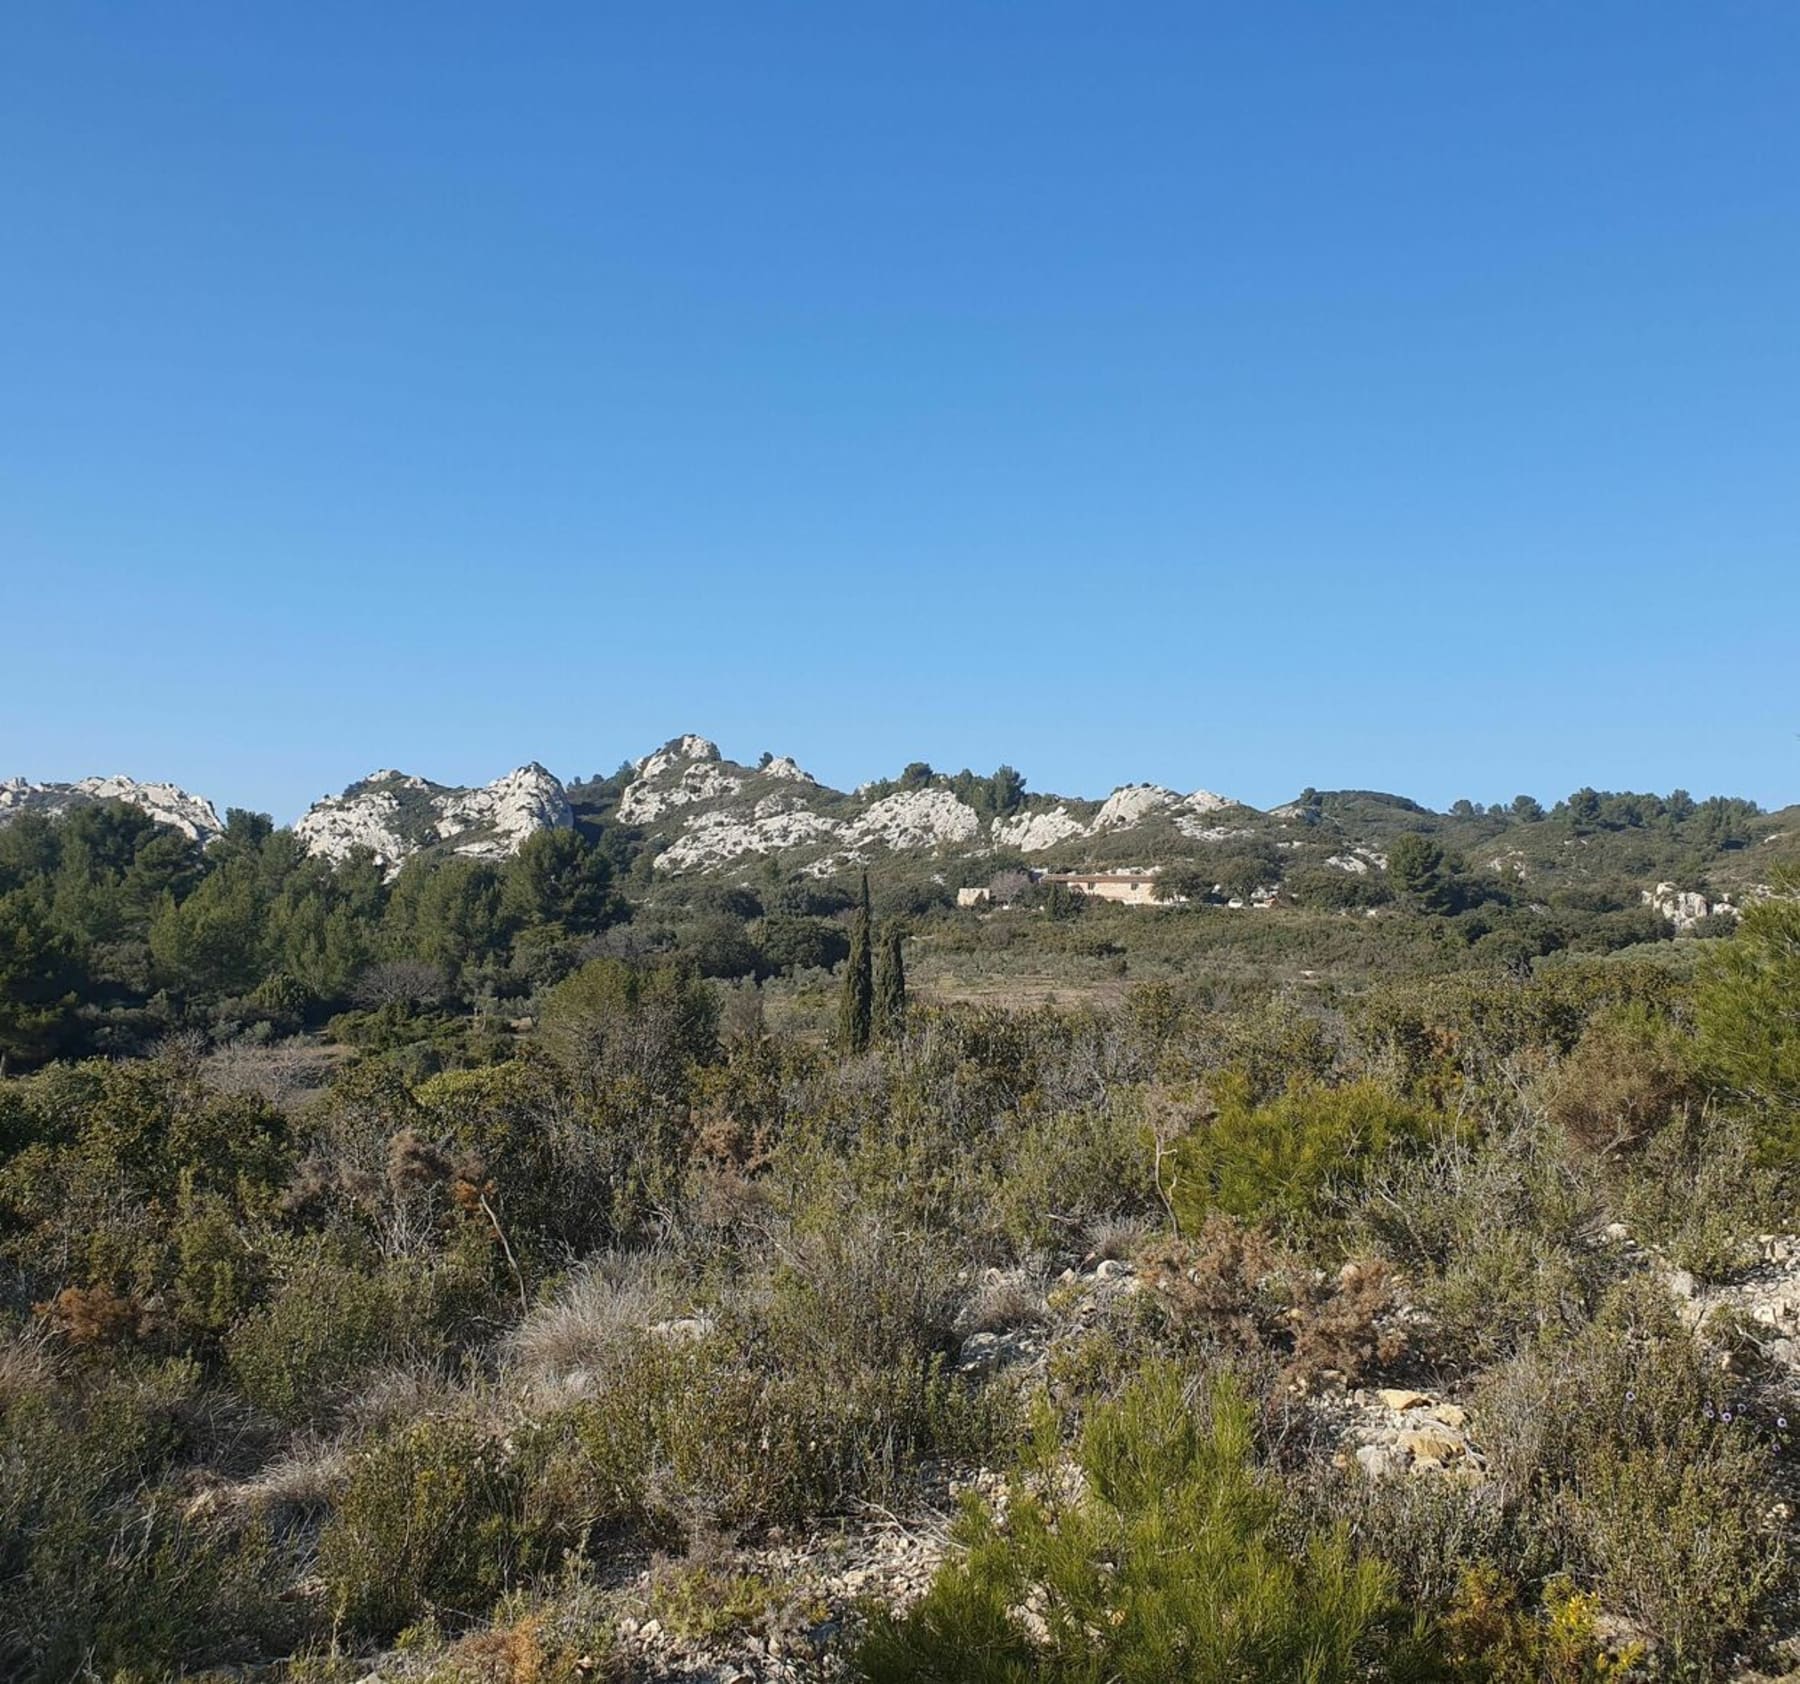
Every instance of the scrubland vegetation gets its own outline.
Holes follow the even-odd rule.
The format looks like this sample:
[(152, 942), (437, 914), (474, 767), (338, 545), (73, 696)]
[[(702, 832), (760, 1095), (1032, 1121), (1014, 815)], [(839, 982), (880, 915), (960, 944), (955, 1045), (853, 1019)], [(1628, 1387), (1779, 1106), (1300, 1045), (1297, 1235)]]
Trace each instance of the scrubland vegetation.
[[(0, 1096), (0, 1673), (23, 1680), (203, 1677), (551, 1681), (681, 1675), (726, 1654), (750, 1676), (939, 1680), (1577, 1680), (1782, 1677), (1794, 1666), (1796, 1349), (1779, 1306), (1800, 1145), (1800, 904), (1783, 890), (1753, 904), (1738, 931), (1678, 942), (1605, 893), (1550, 948), (1484, 940), (1549, 915), (1471, 893), (1454, 858), (1416, 859), (1398, 910), (1026, 907), (988, 919), (941, 910), (925, 872), (877, 873), (866, 926), (850, 889), (799, 877), (657, 887), (617, 835), (547, 834), (506, 865), (420, 859), (389, 882), (364, 862), (329, 870), (242, 814), (205, 858), (120, 808), (0, 830), (0, 1037), (11, 1066)], [(918, 1542), (922, 1595), (822, 1588), (793, 1546), (884, 1528)], [(1009, 1010), (955, 1002), (949, 956), (1006, 941), (1061, 981), (1060, 1006)], [(868, 964), (867, 1011), (841, 991)]]

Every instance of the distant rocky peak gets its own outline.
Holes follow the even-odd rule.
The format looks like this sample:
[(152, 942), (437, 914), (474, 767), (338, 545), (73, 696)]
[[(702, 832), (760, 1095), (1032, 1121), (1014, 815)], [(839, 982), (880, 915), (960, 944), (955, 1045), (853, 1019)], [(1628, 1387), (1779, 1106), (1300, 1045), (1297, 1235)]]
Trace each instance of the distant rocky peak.
[(1173, 789), (1155, 784), (1132, 784), (1116, 788), (1102, 805), (1090, 828), (1090, 833), (1132, 828), (1156, 816), (1167, 814), (1173, 818), (1178, 828), (1189, 834), (1197, 834), (1193, 821), (1199, 817), (1238, 807), (1240, 803), (1203, 788), (1185, 796)]
[(798, 765), (794, 759), (788, 756), (777, 756), (758, 768), (759, 773), (764, 776), (812, 785), (817, 785), (817, 779)]
[(38, 812), (48, 816), (59, 816), (81, 806), (115, 799), (145, 811), (151, 818), (204, 845), (223, 833), (224, 826), (212, 802), (167, 782), (144, 782), (121, 774), (108, 777), (89, 776), (70, 783), (34, 783), (22, 778), (0, 780), (0, 824), (22, 812)]
[(673, 809), (707, 804), (735, 796), (742, 789), (747, 770), (724, 760), (717, 745), (708, 739), (690, 734), (675, 739), (637, 763), (635, 778), (622, 793), (618, 811), (623, 822), (640, 825), (657, 819)]
[(461, 853), (490, 858), (505, 857), (517, 852), (529, 836), (546, 829), (567, 829), (573, 825), (573, 813), (562, 783), (537, 762), (530, 762), (486, 786), (451, 792), (440, 803), (439, 835)]
[(534, 761), (482, 787), (453, 787), (386, 768), (352, 784), (342, 796), (328, 797), (314, 804), (295, 825), (295, 831), (311, 853), (339, 862), (358, 848), (367, 849), (392, 873), (412, 854), (438, 845), (473, 858), (500, 859), (516, 853), (528, 837), (542, 830), (570, 828), (573, 813), (561, 781)]
[(346, 794), (385, 788), (399, 790), (421, 790), (428, 791), (442, 787), (420, 777), (391, 769), (381, 769), (371, 773), (350, 786)]
[(848, 838), (855, 843), (879, 842), (894, 850), (912, 850), (976, 841), (982, 825), (974, 809), (941, 787), (896, 791), (872, 803), (847, 831)]
[(995, 845), (1025, 853), (1046, 851), (1072, 839), (1090, 834), (1090, 825), (1072, 812), (1064, 802), (1051, 808), (1038, 810), (1029, 809), (1009, 817), (998, 817), (992, 822), (991, 835)]
[(655, 780), (684, 765), (695, 762), (716, 763), (722, 760), (721, 750), (713, 741), (695, 734), (686, 734), (673, 739), (637, 762), (635, 770), (639, 780)]
[(1155, 813), (1180, 806), (1182, 798), (1178, 791), (1148, 783), (1120, 786), (1107, 797), (1093, 823), (1092, 830), (1096, 832), (1133, 826)]
[(1186, 810), (1196, 813), (1210, 813), (1241, 805), (1231, 798), (1205, 789), (1199, 789), (1187, 796), (1182, 804)]

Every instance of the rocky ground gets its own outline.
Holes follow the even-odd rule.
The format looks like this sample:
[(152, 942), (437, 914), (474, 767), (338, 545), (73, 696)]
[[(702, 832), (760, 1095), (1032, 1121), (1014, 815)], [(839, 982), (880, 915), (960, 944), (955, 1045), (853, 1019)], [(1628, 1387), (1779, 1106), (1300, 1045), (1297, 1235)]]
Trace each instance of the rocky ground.
[[(872, 1507), (800, 1537), (775, 1530), (734, 1539), (702, 1539), (679, 1560), (642, 1556), (615, 1563), (609, 1578), (541, 1617), (546, 1626), (572, 1622), (610, 1635), (587, 1664), (593, 1678), (664, 1684), (826, 1684), (851, 1677), (847, 1655), (870, 1608), (902, 1609), (922, 1595), (952, 1545), (950, 1522), (965, 1492), (1003, 1502), (1006, 1476), (996, 1468), (937, 1468), (904, 1515)], [(1328, 1378), (1295, 1398), (1305, 1439), (1346, 1476), (1375, 1480), (1440, 1479), (1479, 1489), (1490, 1482), (1488, 1450), (1467, 1407), (1449, 1397), (1419, 1388), (1345, 1386)], [(975, 1284), (972, 1303), (1003, 1324), (973, 1327), (961, 1341), (956, 1366), (969, 1376), (1010, 1376), (1023, 1387), (1043, 1379), (1053, 1355), (1122, 1312), (1154, 1281), (1123, 1257), (1089, 1258), (1051, 1278), (996, 1271)], [(1759, 1261), (1729, 1284), (1701, 1286), (1615, 1224), (1597, 1243), (1621, 1248), (1629, 1262), (1661, 1278), (1687, 1318), (1717, 1343), (1723, 1370), (1750, 1361), (1773, 1365), (1778, 1388), (1800, 1388), (1800, 1234), (1767, 1234), (1758, 1238)], [(452, 1674), (443, 1648), (425, 1643), (387, 1656), (360, 1684), (394, 1684), (431, 1677), (509, 1680), (530, 1674), (535, 1616), (510, 1629), (480, 1633), (451, 1645)], [(1741, 1675), (1740, 1684), (1800, 1674)]]
[[(729, 1635), (685, 1636), (651, 1614), (626, 1618), (619, 1627), (621, 1648), (637, 1678), (755, 1684), (847, 1677), (842, 1651), (863, 1603), (904, 1606), (922, 1593), (949, 1545), (948, 1520), (959, 1492), (971, 1487), (992, 1499), (1005, 1485), (997, 1470), (983, 1469), (945, 1477), (928, 1501), (908, 1516), (869, 1515), (821, 1537), (751, 1542), (733, 1556), (733, 1570), (782, 1589), (760, 1622)], [(1410, 1387), (1348, 1387), (1326, 1383), (1304, 1400), (1311, 1431), (1339, 1470), (1376, 1480), (1442, 1479), (1479, 1489), (1489, 1481), (1487, 1454), (1467, 1408), (1446, 1396)], [(1761, 1262), (1730, 1284), (1702, 1287), (1615, 1226), (1601, 1242), (1624, 1247), (1637, 1265), (1658, 1275), (1695, 1325), (1719, 1339), (1722, 1368), (1742, 1361), (1744, 1330), (1751, 1328), (1760, 1359), (1777, 1365), (1781, 1383), (1800, 1388), (1800, 1234), (1760, 1235)], [(1041, 1374), (1052, 1345), (1103, 1319), (1147, 1285), (1132, 1264), (1120, 1259), (1089, 1260), (1051, 1283), (1052, 1317), (969, 1333), (957, 1359), (965, 1373), (1015, 1373), (1023, 1383)], [(645, 1567), (627, 1591), (647, 1608), (656, 1601), (656, 1569)]]

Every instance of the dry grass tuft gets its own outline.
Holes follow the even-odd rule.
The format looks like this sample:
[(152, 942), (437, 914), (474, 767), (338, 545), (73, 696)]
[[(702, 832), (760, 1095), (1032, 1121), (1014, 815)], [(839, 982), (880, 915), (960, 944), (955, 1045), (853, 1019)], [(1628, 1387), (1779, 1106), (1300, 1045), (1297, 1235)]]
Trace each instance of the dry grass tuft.
[(42, 1328), (33, 1326), (16, 1330), (0, 1341), (0, 1408), (51, 1388), (57, 1376), (57, 1363)]
[(1040, 1325), (1048, 1319), (1047, 1284), (1038, 1268), (1027, 1266), (1010, 1269), (990, 1269), (984, 1272), (958, 1322), (960, 1331), (999, 1333), (1022, 1327)]
[(572, 1375), (603, 1373), (615, 1360), (632, 1335), (679, 1312), (678, 1297), (658, 1258), (648, 1254), (608, 1254), (589, 1261), (548, 1301), (535, 1307), (509, 1339), (509, 1357), (528, 1380), (567, 1383)]
[(229, 1499), (237, 1506), (273, 1515), (300, 1517), (326, 1512), (347, 1480), (350, 1460), (345, 1440), (303, 1438), (290, 1445), (280, 1456), (229, 1489)]

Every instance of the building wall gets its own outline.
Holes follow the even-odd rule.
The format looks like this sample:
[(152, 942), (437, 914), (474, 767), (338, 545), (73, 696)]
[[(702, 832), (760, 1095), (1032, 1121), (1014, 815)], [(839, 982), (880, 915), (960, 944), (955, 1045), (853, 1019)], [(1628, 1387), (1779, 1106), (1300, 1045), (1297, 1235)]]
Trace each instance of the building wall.
[(1141, 905), (1156, 904), (1153, 878), (1098, 875), (1086, 877), (1072, 875), (1067, 877), (1051, 877), (1048, 881), (1061, 883), (1072, 892), (1122, 904)]

